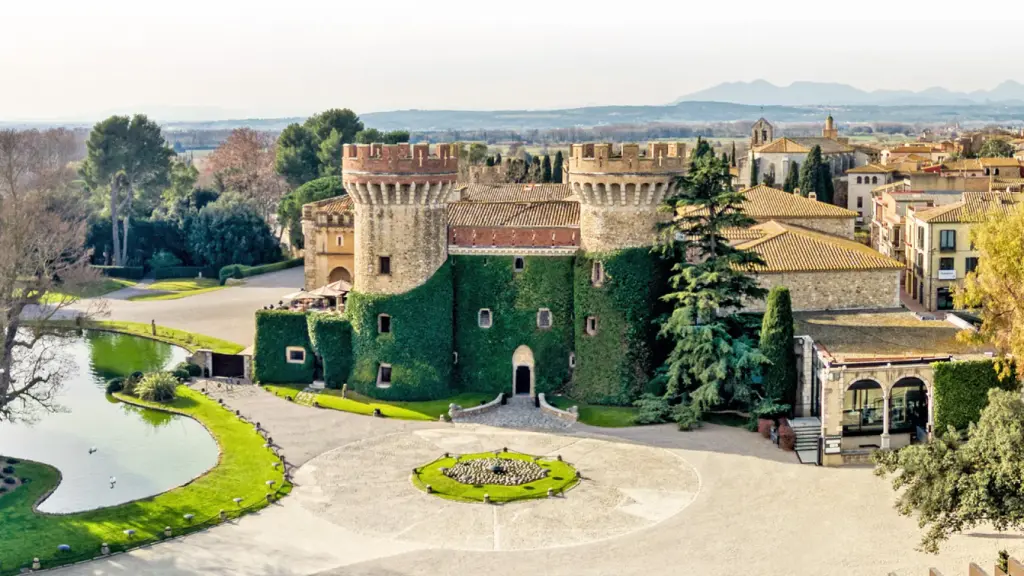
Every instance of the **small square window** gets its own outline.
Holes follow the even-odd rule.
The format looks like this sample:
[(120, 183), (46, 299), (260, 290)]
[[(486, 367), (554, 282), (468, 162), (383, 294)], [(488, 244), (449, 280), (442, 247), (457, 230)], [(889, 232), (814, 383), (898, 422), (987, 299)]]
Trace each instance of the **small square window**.
[(379, 334), (387, 334), (391, 333), (391, 317), (386, 314), (382, 314), (378, 316), (378, 330)]
[(569, 368), (575, 368), (576, 364), (576, 360), (575, 353), (570, 351), (568, 363), (569, 361)]
[(380, 364), (378, 369), (377, 388), (387, 388), (391, 386), (392, 380), (392, 366), (389, 364)]
[(478, 313), (478, 326), (481, 328), (490, 328), (492, 325), (492, 315), (491, 310), (487, 309), (481, 309)]
[(537, 326), (542, 329), (546, 329), (551, 328), (552, 324), (551, 310), (544, 308), (538, 310), (537, 317)]
[(292, 364), (304, 364), (306, 359), (306, 350), (302, 347), (286, 347), (286, 353), (287, 363)]
[(940, 258), (939, 269), (943, 271), (950, 271), (955, 269), (955, 264), (954, 258)]
[(599, 261), (594, 261), (592, 264), (591, 279), (592, 285), (597, 286), (601, 286), (604, 280), (604, 276), (603, 263)]
[(389, 256), (380, 256), (379, 259), (379, 275), (391, 275), (391, 260)]
[(518, 256), (514, 258), (514, 272), (522, 272), (525, 268), (525, 259)]
[(595, 316), (588, 316), (586, 319), (586, 331), (588, 335), (596, 335), (598, 331), (598, 318)]
[(336, 246), (340, 246), (338, 247), (344, 246), (344, 239), (343, 235), (337, 235), (336, 238)]

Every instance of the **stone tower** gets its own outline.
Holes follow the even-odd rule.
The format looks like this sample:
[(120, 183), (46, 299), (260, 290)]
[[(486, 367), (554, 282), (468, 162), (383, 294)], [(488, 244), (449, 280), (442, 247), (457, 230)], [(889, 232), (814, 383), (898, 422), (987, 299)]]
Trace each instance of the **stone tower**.
[(838, 130), (834, 126), (834, 122), (833, 118), (831, 114), (826, 117), (824, 128), (822, 132), (822, 137), (834, 140), (838, 139)]
[(458, 165), (457, 151), (449, 144), (437, 144), (435, 154), (431, 156), (428, 144), (405, 144), (392, 145), (345, 145), (343, 151), (343, 185), (355, 204), (355, 291), (360, 293), (401, 294), (423, 284), (447, 261), (447, 237), (446, 204), (455, 187)]
[(653, 245), (656, 240), (656, 226), (659, 220), (658, 206), (671, 193), (675, 178), (684, 173), (689, 164), (684, 143), (651, 142), (644, 155), (637, 144), (623, 144), (616, 155), (611, 143), (572, 145), (568, 169), (569, 182), (580, 203), (580, 223), (581, 247), (586, 252), (602, 252)]
[(750, 147), (753, 148), (767, 144), (774, 140), (774, 126), (762, 117), (753, 124), (751, 131)]

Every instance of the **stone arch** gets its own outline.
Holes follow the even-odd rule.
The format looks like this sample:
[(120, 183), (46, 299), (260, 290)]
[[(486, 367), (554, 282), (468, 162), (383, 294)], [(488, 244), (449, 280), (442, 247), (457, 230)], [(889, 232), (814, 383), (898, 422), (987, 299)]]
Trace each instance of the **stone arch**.
[(328, 277), (328, 283), (333, 283), (339, 281), (344, 281), (351, 284), (353, 279), (350, 271), (342, 265), (331, 270)]
[(514, 352), (512, 358), (512, 395), (527, 394), (531, 397), (536, 397), (536, 392), (535, 385), (536, 381), (535, 364), (534, 356), (532, 351), (527, 345), (521, 345)]
[(901, 377), (894, 382), (887, 393), (890, 414), (889, 421), (889, 429), (890, 433), (908, 432), (915, 435), (919, 428), (927, 432), (930, 419), (930, 404), (931, 388), (925, 380), (917, 376), (910, 375)]
[(847, 385), (844, 391), (842, 406), (842, 427), (844, 436), (851, 435), (882, 434), (884, 426), (884, 419), (886, 404), (887, 390), (880, 382), (872, 378), (860, 378)]

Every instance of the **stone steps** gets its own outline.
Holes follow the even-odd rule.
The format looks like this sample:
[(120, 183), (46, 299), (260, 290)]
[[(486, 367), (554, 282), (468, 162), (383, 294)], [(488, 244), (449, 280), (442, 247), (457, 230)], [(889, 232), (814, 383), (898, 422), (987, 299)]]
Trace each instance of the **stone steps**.
[(794, 418), (789, 422), (795, 433), (795, 440), (794, 449), (797, 453), (799, 460), (805, 464), (816, 464), (819, 438), (821, 434), (821, 423), (819, 419), (811, 417), (812, 418)]

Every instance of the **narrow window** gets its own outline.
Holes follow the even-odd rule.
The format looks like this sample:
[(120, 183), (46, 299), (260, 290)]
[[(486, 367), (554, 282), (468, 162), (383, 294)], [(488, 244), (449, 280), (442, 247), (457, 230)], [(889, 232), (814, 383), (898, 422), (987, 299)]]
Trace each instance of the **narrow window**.
[(591, 276), (592, 285), (597, 286), (602, 286), (604, 278), (603, 263), (599, 261), (594, 261), (592, 264), (592, 278)]
[(856, 182), (857, 184), (861, 184), (862, 182), (862, 177), (860, 176), (858, 176)]
[(306, 350), (302, 347), (286, 347), (286, 353), (287, 363), (294, 364), (301, 364), (305, 363), (306, 357)]
[(956, 230), (942, 230), (940, 233), (940, 251), (956, 251)]
[(545, 329), (550, 328), (552, 324), (551, 311), (545, 308), (540, 308), (537, 314), (537, 324), (538, 328)]
[(966, 273), (971, 273), (975, 271), (978, 265), (978, 257), (967, 257), (966, 260), (965, 267)]
[(480, 328), (490, 328), (492, 325), (492, 317), (491, 310), (487, 309), (480, 309), (478, 313), (478, 324)]
[(341, 235), (337, 235), (336, 238), (336, 246), (340, 247), (345, 245), (344, 244), (344, 237)]
[(525, 268), (525, 261), (523, 257), (518, 256), (514, 258), (514, 272), (522, 272)]
[(392, 366), (389, 364), (380, 364), (378, 369), (377, 388), (387, 388), (391, 386), (392, 378)]
[(459, 356), (457, 351), (453, 352), (453, 364), (455, 365), (459, 364), (458, 363)]
[(598, 331), (598, 318), (595, 316), (590, 316), (586, 318), (586, 331), (588, 335), (596, 335)]
[(864, 198), (862, 197), (857, 197), (857, 208), (863, 208), (864, 200)]
[(575, 353), (570, 351), (568, 363), (569, 361), (569, 368), (575, 368), (576, 364), (576, 360)]
[(944, 271), (951, 271), (955, 270), (954, 258), (940, 258), (939, 270)]
[(873, 176), (872, 179), (872, 184), (878, 184), (878, 178), (877, 176)]
[(382, 314), (378, 316), (378, 330), (379, 334), (387, 334), (391, 333), (391, 317), (386, 314)]
[(379, 259), (379, 275), (391, 275), (391, 260), (389, 256), (380, 256)]

